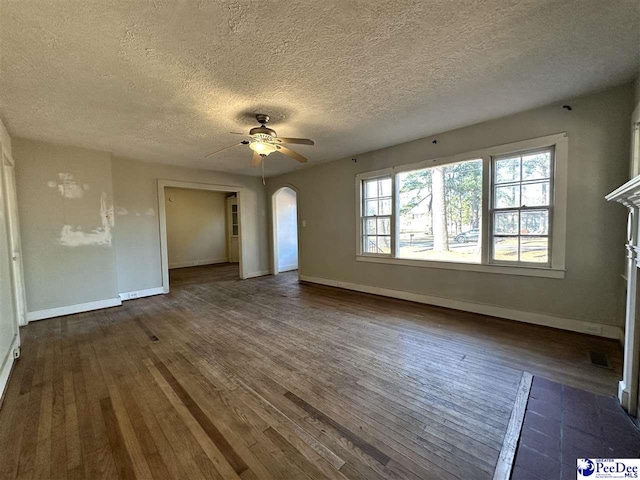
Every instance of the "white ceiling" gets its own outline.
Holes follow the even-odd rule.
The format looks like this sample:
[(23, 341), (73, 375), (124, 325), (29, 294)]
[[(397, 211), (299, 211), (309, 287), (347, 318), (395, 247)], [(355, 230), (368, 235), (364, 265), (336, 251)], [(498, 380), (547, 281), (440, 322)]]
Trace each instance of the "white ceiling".
[[(230, 1), (110, 0), (0, 0), (0, 110), (11, 135), (105, 150), (130, 158), (254, 175), (261, 172), (250, 167), (250, 150), (245, 145), (206, 160), (203, 155), (241, 140), (229, 131), (246, 131), (256, 123), (252, 115), (261, 111), (272, 116), (272, 126), (280, 136), (312, 137), (317, 145), (296, 147), (312, 164), (349, 156), (520, 111), (633, 79), (640, 68), (640, 3), (636, 0), (422, 0), (234, 0)], [(267, 158), (266, 171), (268, 176), (299, 168), (297, 163), (276, 152)]]

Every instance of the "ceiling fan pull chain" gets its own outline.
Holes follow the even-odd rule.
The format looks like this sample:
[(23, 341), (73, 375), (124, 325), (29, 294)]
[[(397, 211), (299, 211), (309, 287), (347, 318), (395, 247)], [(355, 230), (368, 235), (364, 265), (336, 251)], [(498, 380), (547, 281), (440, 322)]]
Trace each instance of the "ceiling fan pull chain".
[(267, 184), (265, 183), (264, 170), (264, 165), (266, 156), (264, 156), (263, 155), (261, 164), (262, 172), (262, 180), (263, 186)]

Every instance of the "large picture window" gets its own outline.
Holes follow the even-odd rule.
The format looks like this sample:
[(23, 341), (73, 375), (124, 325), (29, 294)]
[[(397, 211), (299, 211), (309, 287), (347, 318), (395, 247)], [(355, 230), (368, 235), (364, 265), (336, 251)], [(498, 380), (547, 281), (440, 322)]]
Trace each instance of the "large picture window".
[[(374, 261), (461, 269), (499, 271), (502, 267), (521, 267), (530, 271), (543, 269), (564, 271), (564, 231), (566, 192), (566, 164), (567, 148), (566, 135), (560, 134), (443, 159), (432, 160), (411, 166), (403, 166), (358, 176), (359, 208), (359, 257), (370, 258)], [(557, 199), (561, 199), (561, 215), (557, 217)], [(562, 169), (557, 169), (559, 150)], [(562, 181), (558, 184), (556, 176), (561, 171)]]
[(463, 162), (399, 173), (398, 177), (399, 217), (399, 239), (398, 257), (405, 258), (481, 263), (481, 244), (480, 227), (482, 212), (482, 159)]

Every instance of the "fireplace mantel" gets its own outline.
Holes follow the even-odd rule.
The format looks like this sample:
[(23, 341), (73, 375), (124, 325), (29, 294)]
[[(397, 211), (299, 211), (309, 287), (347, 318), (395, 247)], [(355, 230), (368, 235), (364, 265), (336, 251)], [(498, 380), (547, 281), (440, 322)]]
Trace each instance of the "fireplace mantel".
[(606, 200), (618, 202), (630, 208), (640, 208), (640, 175), (638, 175), (615, 190), (606, 196)]
[(625, 409), (632, 415), (638, 415), (638, 409), (640, 328), (640, 294), (638, 290), (640, 283), (637, 279), (640, 275), (640, 235), (638, 218), (640, 213), (640, 174), (605, 196), (606, 200), (620, 203), (629, 209), (626, 249), (627, 253), (626, 277), (627, 283), (626, 315), (625, 324), (624, 351), (623, 380), (619, 383), (618, 394), (619, 400)]

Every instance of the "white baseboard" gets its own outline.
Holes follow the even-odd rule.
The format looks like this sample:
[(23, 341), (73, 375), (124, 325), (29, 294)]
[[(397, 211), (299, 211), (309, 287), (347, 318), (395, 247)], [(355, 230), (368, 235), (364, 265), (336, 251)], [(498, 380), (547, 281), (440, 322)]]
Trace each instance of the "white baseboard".
[(228, 259), (226, 256), (225, 258), (209, 259), (194, 261), (183, 262), (169, 263), (168, 268), (173, 269), (189, 267), (198, 266), (208, 265), (222, 263), (228, 263)]
[(85, 303), (54, 308), (36, 311), (27, 313), (27, 318), (28, 322), (44, 319), (68, 315), (95, 310), (117, 306), (122, 304), (120, 297), (90, 302)]
[(278, 273), (282, 273), (299, 269), (297, 264), (290, 264), (292, 265), (287, 265), (278, 269)]
[(269, 275), (272, 273), (268, 270), (263, 270), (261, 271), (253, 272), (246, 275), (245, 278), (246, 279), (263, 276)]
[(610, 325), (595, 323), (538, 313), (513, 309), (492, 305), (409, 292), (357, 284), (304, 275), (300, 275), (300, 280), (302, 281), (378, 295), (459, 310), (523, 322), (527, 323), (594, 335), (623, 341), (624, 335), (622, 328)]
[(120, 293), (119, 296), (121, 301), (123, 301), (140, 298), (162, 294), (167, 293), (163, 287), (157, 287), (153, 288), (135, 291)]
[(19, 348), (19, 338), (17, 334), (9, 350), (9, 353), (4, 364), (0, 365), (0, 406), (2, 405), (2, 401), (6, 386), (10, 377), (11, 372), (14, 364), (15, 363), (14, 352), (15, 349)]

